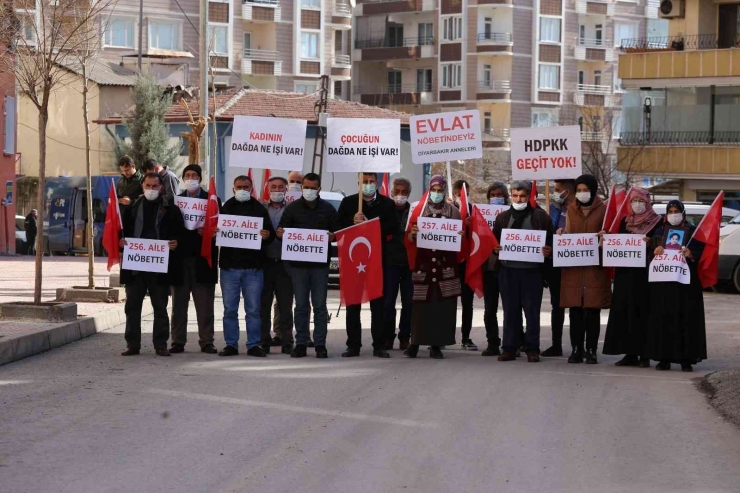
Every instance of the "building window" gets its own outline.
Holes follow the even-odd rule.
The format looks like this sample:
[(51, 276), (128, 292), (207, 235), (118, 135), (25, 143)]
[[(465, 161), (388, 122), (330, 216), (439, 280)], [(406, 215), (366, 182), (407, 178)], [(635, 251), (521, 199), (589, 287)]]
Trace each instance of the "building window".
[(308, 32), (301, 32), (301, 58), (306, 59), (319, 59), (319, 47), (318, 43), (319, 35), (318, 33)]
[(150, 20), (149, 25), (149, 42), (150, 48), (166, 50), (180, 50), (180, 23), (161, 20)]
[(557, 110), (546, 109), (540, 108), (532, 108), (532, 127), (549, 127), (558, 125), (558, 117)]
[(453, 41), (462, 38), (462, 16), (455, 16), (453, 17), (447, 17), (443, 19), (443, 39), (446, 41)]
[(402, 76), (401, 71), (392, 70), (394, 71), (388, 71), (387, 76), (388, 88), (388, 92), (393, 94), (402, 92), (401, 89)]
[[(638, 36), (637, 32), (638, 24), (634, 23), (614, 23), (614, 46), (617, 47), (623, 46), (625, 40), (637, 38)], [(653, 37), (650, 34), (649, 37)], [(667, 37), (667, 31), (666, 34)]]
[(600, 46), (602, 45), (603, 35), (603, 27), (601, 24), (597, 24), (596, 26), (595, 24), (595, 39), (596, 45)]
[(483, 127), (484, 132), (486, 133), (490, 133), (491, 129), (491, 112), (484, 112)]
[(602, 75), (601, 70), (595, 70), (594, 73), (594, 85), (596, 86), (600, 86), (602, 82)]
[(540, 30), (540, 41), (544, 42), (559, 43), (561, 42), (561, 20), (556, 18), (551, 18), (543, 17), (539, 20), (541, 21)]
[(228, 45), (227, 41), (228, 37), (228, 26), (211, 25), (213, 26), (208, 26), (208, 41), (210, 48), (210, 53), (214, 55), (219, 55), (228, 56)]
[(36, 28), (33, 19), (29, 16), (25, 15), (20, 17), (21, 26), (20, 33), (21, 33), (20, 37), (25, 45), (36, 45)]
[(302, 7), (315, 8), (320, 8), (320, 0), (301, 0), (301, 5)]
[(585, 83), (585, 74), (583, 70), (579, 70), (578, 73), (578, 85), (584, 85)]
[(541, 89), (555, 90), (559, 90), (560, 74), (560, 67), (556, 65), (548, 65), (540, 64), (539, 69), (539, 83), (538, 87)]
[(9, 96), (5, 96), (3, 102), (3, 117), (4, 121), (3, 132), (3, 140), (2, 153), (8, 155), (14, 155), (16, 152), (16, 136), (15, 134), (16, 124), (15, 120), (16, 116), (16, 98)]
[(432, 68), (418, 68), (417, 71), (417, 92), (430, 92), (432, 89)]
[(336, 30), (335, 33), (334, 45), (334, 49), (336, 53), (342, 53), (343, 45), (343, 31), (341, 30)]
[(492, 73), (492, 65), (487, 64), (483, 64), (483, 78), (482, 82), (483, 86), (487, 87), (491, 87)]
[(105, 45), (109, 47), (128, 48), (135, 48), (135, 23), (132, 19), (116, 18), (111, 18), (106, 28), (104, 42)]
[(294, 85), (295, 89), (295, 92), (303, 94), (312, 94), (318, 92), (318, 82), (310, 81), (295, 81)]
[(431, 45), (434, 43), (433, 24), (434, 23), (429, 22), (425, 23), (418, 23), (418, 42), (419, 46)]
[(334, 95), (337, 99), (342, 97), (342, 81), (334, 81)]
[(442, 66), (442, 87), (446, 89), (452, 89), (461, 87), (462, 83), (461, 76), (462, 72), (462, 68), (461, 64), (447, 64)]

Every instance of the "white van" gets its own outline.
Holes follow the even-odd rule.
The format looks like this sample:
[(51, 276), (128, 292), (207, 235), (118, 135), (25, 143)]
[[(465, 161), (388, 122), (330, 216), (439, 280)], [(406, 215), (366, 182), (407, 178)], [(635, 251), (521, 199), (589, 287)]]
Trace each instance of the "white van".
[[(694, 226), (698, 226), (699, 223), (704, 216), (710, 209), (710, 205), (699, 204), (697, 203), (684, 202), (686, 218), (687, 222)], [(740, 211), (733, 209), (723, 207), (721, 224), (724, 226), (740, 215)], [(665, 215), (666, 213), (667, 203), (658, 203), (653, 204), (653, 208), (658, 214)]]
[(721, 283), (732, 283), (735, 289), (740, 292), (740, 229), (738, 229), (720, 237), (718, 280)]

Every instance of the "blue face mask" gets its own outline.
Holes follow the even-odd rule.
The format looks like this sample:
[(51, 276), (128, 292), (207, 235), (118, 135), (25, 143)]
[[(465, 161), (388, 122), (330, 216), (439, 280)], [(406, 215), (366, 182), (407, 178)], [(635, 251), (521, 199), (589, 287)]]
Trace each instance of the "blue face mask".
[(375, 195), (377, 189), (377, 185), (375, 184), (363, 184), (362, 188), (363, 190), (363, 195), (369, 197)]
[(492, 205), (505, 205), (505, 199), (502, 197), (492, 197), (491, 199), (490, 197), (489, 203)]
[(441, 203), (444, 199), (444, 192), (430, 192), (430, 198), (433, 203), (437, 204)]

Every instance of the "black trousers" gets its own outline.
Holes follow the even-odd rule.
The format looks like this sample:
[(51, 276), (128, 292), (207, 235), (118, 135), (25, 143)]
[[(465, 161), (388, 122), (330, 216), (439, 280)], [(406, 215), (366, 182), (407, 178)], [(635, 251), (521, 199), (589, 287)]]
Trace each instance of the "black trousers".
[(499, 273), (499, 281), (504, 314), (503, 349), (509, 352), (515, 352), (521, 345), (522, 310), (526, 319), (526, 332), (524, 342), (524, 351), (540, 353), (540, 313), (543, 291), (543, 275), (540, 268), (514, 268), (501, 266)]
[(261, 299), (261, 343), (269, 343), (271, 339), (270, 331), (272, 327), (270, 317), (273, 312), (272, 303), (274, 297), (277, 303), (278, 323), (278, 332), (284, 344), (293, 343), (293, 289), (292, 280), (281, 260), (266, 259), (263, 265), (263, 289)]
[(141, 315), (144, 297), (149, 294), (154, 313), (153, 330), (153, 344), (155, 349), (166, 349), (169, 336), (169, 330), (170, 324), (167, 310), (169, 286), (158, 284), (157, 274), (145, 272), (140, 272), (133, 276), (131, 280), (126, 284), (126, 296), (125, 311), (126, 317), (125, 338), (128, 348), (135, 349), (141, 349)]
[[(385, 345), (384, 332), (384, 322), (383, 317), (385, 300), (383, 296), (369, 302), (371, 314), (371, 333), (373, 342), (372, 345), (374, 349), (384, 349)], [(346, 344), (348, 348), (359, 348), (362, 346), (361, 335), (362, 330), (360, 317), (361, 305), (346, 306), (346, 324), (347, 340)]]
[(580, 348), (584, 348), (584, 338), (585, 336), (586, 349), (590, 351), (596, 351), (600, 332), (600, 309), (588, 308), (579, 308), (569, 308), (571, 346)]
[(463, 341), (470, 339), (470, 335), (472, 327), (473, 313), (474, 291), (465, 283), (466, 267), (466, 262), (460, 264), (460, 273), (462, 288), (461, 298), (462, 312), (461, 332)]
[(36, 250), (36, 246), (35, 244), (36, 240), (36, 236), (35, 234), (33, 235), (27, 234), (27, 240), (26, 247), (27, 245), (27, 250), (26, 254), (31, 255), (35, 254)]
[(558, 347), (562, 347), (562, 339), (565, 316), (565, 309), (560, 307), (561, 281), (561, 268), (549, 267), (547, 280), (550, 292), (551, 308), (552, 345)]
[(494, 271), (484, 271), (484, 322), (488, 344), (497, 347), (501, 345), (499, 326), (497, 315), (500, 291), (498, 279), (498, 272)]

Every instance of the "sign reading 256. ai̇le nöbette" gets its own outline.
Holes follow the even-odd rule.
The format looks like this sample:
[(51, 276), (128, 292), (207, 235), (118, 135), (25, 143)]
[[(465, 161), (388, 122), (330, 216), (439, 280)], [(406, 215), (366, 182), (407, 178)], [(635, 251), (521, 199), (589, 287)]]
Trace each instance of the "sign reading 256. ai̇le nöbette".
[(410, 130), (412, 163), (421, 164), (432, 162), (471, 159), (477, 159), (482, 157), (482, 149), (480, 125), (480, 110), (466, 110), (461, 111), (414, 116), (410, 117)]
[(302, 120), (266, 117), (242, 116), (236, 116), (234, 120), (229, 161), (229, 167), (262, 168), (287, 171), (302, 170), (307, 122)]
[(576, 179), (582, 174), (581, 153), (581, 135), (579, 126), (562, 126), (558, 127), (526, 128), (511, 128), (510, 137), (512, 172), (513, 180)]
[(327, 172), (363, 172), (394, 173), (400, 171), (400, 119), (328, 118), (327, 123)]

